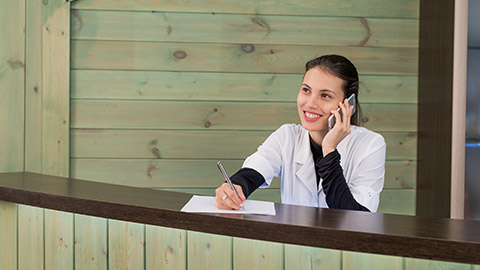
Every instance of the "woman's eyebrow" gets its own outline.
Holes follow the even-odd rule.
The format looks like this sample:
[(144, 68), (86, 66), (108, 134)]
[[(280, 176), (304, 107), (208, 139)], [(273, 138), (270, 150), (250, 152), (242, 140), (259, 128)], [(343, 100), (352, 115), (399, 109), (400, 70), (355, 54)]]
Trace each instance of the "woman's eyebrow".
[(301, 84), (303, 85), (311, 89), (311, 88), (308, 84), (304, 83)]
[(335, 91), (328, 89), (323, 89), (319, 91), (322, 92), (329, 92), (335, 94), (336, 94)]

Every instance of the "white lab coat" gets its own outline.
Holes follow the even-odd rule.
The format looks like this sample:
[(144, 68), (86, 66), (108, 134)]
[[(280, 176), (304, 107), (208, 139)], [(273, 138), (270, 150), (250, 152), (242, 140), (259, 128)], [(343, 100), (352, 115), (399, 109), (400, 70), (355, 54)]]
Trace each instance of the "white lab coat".
[[(281, 193), (282, 203), (328, 208), (321, 183), (317, 186), (315, 169), (310, 145), (309, 134), (301, 125), (291, 124), (285, 124), (271, 134), (255, 153), (248, 157), (243, 164), (243, 168), (251, 168), (257, 171), (265, 178), (265, 182), (260, 188), (270, 187), (273, 177), (281, 177)], [(348, 185), (356, 201), (375, 213), (379, 203), (379, 196), (384, 184), (386, 145), (382, 136), (365, 128), (351, 125), (351, 132), (338, 144), (337, 149), (341, 157), (340, 165)]]

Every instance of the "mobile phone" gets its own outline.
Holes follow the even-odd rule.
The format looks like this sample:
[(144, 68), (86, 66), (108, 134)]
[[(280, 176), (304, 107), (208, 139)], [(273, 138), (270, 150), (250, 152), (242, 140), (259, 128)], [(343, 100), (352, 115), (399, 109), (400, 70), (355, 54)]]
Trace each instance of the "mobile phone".
[[(353, 106), (352, 112), (352, 116), (355, 113), (356, 109), (356, 98), (355, 94), (352, 94), (347, 100), (349, 104), (349, 105)], [(335, 117), (332, 113), (328, 119), (328, 126), (329, 130), (331, 130), (335, 124)], [(342, 112), (340, 107), (336, 109), (340, 114), (341, 118), (342, 116)]]

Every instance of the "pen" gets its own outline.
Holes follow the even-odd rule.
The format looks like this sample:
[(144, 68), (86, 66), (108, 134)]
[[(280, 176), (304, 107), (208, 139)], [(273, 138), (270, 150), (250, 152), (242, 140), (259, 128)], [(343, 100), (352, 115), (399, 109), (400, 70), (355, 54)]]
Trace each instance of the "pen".
[[(233, 184), (227, 174), (223, 167), (223, 166), (219, 160), (217, 163), (217, 167), (219, 168), (221, 172), (224, 177), (224, 178), (230, 186), (231, 188), (237, 196), (239, 199), (240, 197), (233, 185)], [(244, 210), (244, 208), (242, 205), (241, 210)]]

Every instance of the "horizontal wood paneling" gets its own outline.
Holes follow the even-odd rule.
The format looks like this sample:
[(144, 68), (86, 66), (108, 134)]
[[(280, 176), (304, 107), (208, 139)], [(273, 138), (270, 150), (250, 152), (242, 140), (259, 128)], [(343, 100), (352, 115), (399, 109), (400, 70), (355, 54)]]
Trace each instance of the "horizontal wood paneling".
[(73, 3), (72, 8), (77, 9), (125, 10), (160, 11), (188, 12), (225, 13), (260, 14), (306, 15), (351, 16), (400, 17), (405, 18), (418, 18), (419, 14), (419, 0), (344, 0), (340, 1), (330, 0), (276, 1), (261, 1), (251, 0), (235, 1), (223, 0), (211, 1), (205, 0), (183, 1), (161, 1), (139, 0), (82, 0)]
[[(180, 188), (216, 188), (222, 183), (223, 179), (220, 173), (216, 167), (217, 160), (211, 159), (192, 160), (184, 159), (178, 160), (161, 159), (157, 160), (133, 159), (71, 159), (71, 178), (84, 179), (100, 182), (141, 187), (156, 188), (164, 187), (169, 188), (179, 187)], [(416, 161), (387, 161), (386, 165), (385, 188), (411, 189), (415, 187)], [(244, 160), (224, 160), (222, 162), (227, 172), (231, 175), (241, 168)], [(272, 181), (272, 187), (276, 188), (280, 188), (280, 181)]]
[(404, 215), (415, 215), (416, 191), (415, 189), (402, 189), (404, 190), (396, 189), (384, 189), (380, 195), (380, 203), (377, 212)]
[(184, 42), (207, 43), (276, 44), (305, 45), (357, 46), (394, 47), (418, 47), (418, 19), (397, 19), (352, 17), (276, 16), (265, 15), (261, 16), (205, 13), (123, 12), (101, 11), (85, 11), (81, 10), (73, 12), (72, 21), (72, 38), (78, 40), (107, 40)]
[[(257, 148), (268, 136), (272, 132), (243, 131), (240, 136), (238, 131), (210, 131), (206, 132), (194, 131), (135, 130), (89, 130), (73, 129), (71, 135), (71, 157), (76, 158), (144, 158), (148, 159), (159, 158), (222, 159), (243, 159), (255, 152)], [(413, 132), (409, 133), (399, 133), (383, 132), (387, 147), (387, 159), (392, 160), (401, 159), (416, 160), (416, 150), (417, 134)]]
[(317, 56), (328, 54), (339, 54), (347, 57), (365, 74), (417, 75), (418, 57), (416, 48), (390, 48), (350, 47), (291, 45), (225, 44), (136, 42), (104, 41), (72, 41), (71, 68), (78, 69), (147, 70), (221, 72), (251, 72), (274, 73), (303, 73), (305, 62)]
[[(273, 130), (284, 123), (293, 123), (300, 122), (296, 103), (265, 103), (251, 102), (176, 102), (170, 101), (166, 102), (150, 101), (122, 101), (72, 100), (71, 128), (106, 128), (151, 129), (172, 129), (225, 130)], [(408, 104), (364, 104), (362, 108), (363, 114), (362, 122), (365, 127), (377, 131), (416, 131), (416, 106)]]
[[(154, 100), (194, 100), (217, 101), (281, 101), (290, 102), (295, 101), (303, 74), (261, 74), (227, 73), (179, 72), (120, 71), (94, 70), (72, 70), (71, 77), (71, 99), (109, 99)], [(360, 81), (359, 100), (363, 103), (417, 103), (417, 76), (384, 76), (360, 75)]]

